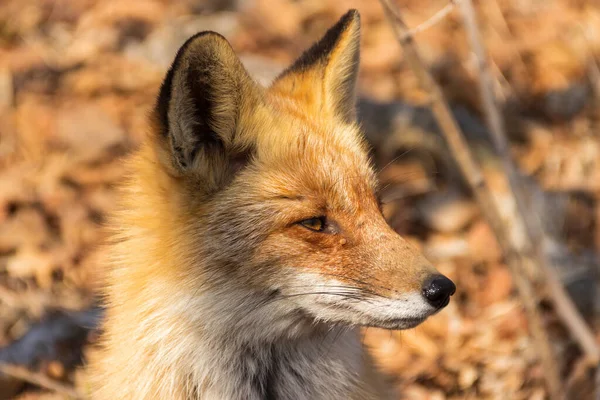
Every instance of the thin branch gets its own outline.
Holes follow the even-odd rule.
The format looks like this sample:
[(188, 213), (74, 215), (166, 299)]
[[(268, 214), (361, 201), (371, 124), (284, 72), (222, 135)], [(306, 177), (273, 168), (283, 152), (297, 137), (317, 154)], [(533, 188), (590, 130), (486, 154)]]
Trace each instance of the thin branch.
[(543, 367), (546, 384), (551, 397), (555, 400), (563, 398), (563, 393), (558, 366), (538, 309), (534, 290), (527, 277), (525, 268), (528, 261), (510, 239), (510, 232), (508, 224), (502, 217), (501, 213), (485, 181), (480, 168), (475, 161), (466, 141), (452, 114), (439, 86), (435, 81), (422, 59), (412, 37), (405, 33), (409, 30), (397, 9), (390, 4), (389, 0), (380, 0), (384, 8), (400, 44), (404, 51), (404, 55), (423, 88), (430, 93), (432, 111), (466, 181), (473, 192), (504, 253), (515, 284), (526, 311), (534, 343), (540, 356)]
[(23, 367), (19, 366), (2, 363), (0, 363), (0, 373), (4, 374), (22, 381), (24, 381), (42, 388), (68, 396), (75, 399), (84, 399), (84, 397), (72, 387), (66, 385), (54, 380), (43, 374), (31, 371)]
[(499, 89), (498, 91), (502, 98), (502, 102), (505, 103), (508, 96), (511, 92), (516, 94), (514, 89), (512, 88), (510, 83), (507, 78), (502, 71), (498, 64), (492, 60), (492, 66), (498, 77), (497, 81), (497, 85)]
[(584, 40), (586, 45), (585, 48), (587, 55), (588, 62), (587, 63), (587, 70), (590, 83), (592, 87), (594, 96), (596, 100), (600, 99), (600, 69), (596, 60), (595, 54), (592, 50), (591, 39), (587, 29), (583, 24), (579, 24), (579, 29)]
[(590, 54), (588, 63), (587, 63), (589, 79), (590, 80), (594, 95), (597, 99), (600, 98), (600, 69), (597, 63), (593, 54)]
[(452, 12), (458, 0), (450, 0), (448, 4), (438, 11), (432, 16), (430, 18), (411, 29), (406, 31), (404, 34), (407, 37), (412, 37), (419, 33), (424, 31), (430, 28), (440, 22), (448, 15)]
[(484, 106), (486, 116), (494, 145), (502, 161), (503, 168), (514, 196), (517, 207), (524, 221), (524, 225), (531, 247), (527, 250), (532, 250), (535, 242), (541, 244), (542, 232), (540, 221), (536, 220), (533, 213), (528, 213), (522, 186), (519, 182), (518, 174), (511, 158), (508, 141), (506, 138), (503, 120), (498, 110), (493, 88), (494, 81), (480, 36), (474, 9), (470, 0), (462, 0), (461, 6), (468, 34), (477, 63), (477, 69), (480, 80), (480, 93)]
[(563, 322), (569, 329), (590, 361), (596, 364), (600, 359), (600, 352), (594, 336), (561, 283), (554, 268), (550, 266), (542, 250), (543, 233), (539, 219), (535, 218), (536, 214), (526, 204), (526, 196), (518, 170), (512, 160), (504, 124), (495, 99), (493, 87), (494, 80), (489, 67), (488, 58), (481, 37), (473, 5), (471, 0), (462, 0), (461, 6), (466, 28), (477, 63), (480, 82), (480, 92), (495, 147), (502, 161), (502, 165), (512, 191), (522, 221), (527, 235), (527, 242), (526, 247), (533, 249), (537, 264), (544, 274), (549, 295), (554, 303), (556, 311)]
[(527, 74), (527, 68), (521, 52), (516, 44), (513, 34), (507, 22), (503, 12), (499, 5), (498, 1), (491, 1), (486, 3), (490, 7), (482, 7), (482, 9), (492, 11), (493, 15), (489, 16), (496, 21), (496, 26), (500, 28), (501, 32), (499, 33), (503, 39), (503, 41), (511, 44), (509, 48), (512, 54), (511, 63), (513, 68), (517, 75), (513, 74), (513, 83), (517, 85), (514, 89), (516, 99), (521, 101), (522, 80)]

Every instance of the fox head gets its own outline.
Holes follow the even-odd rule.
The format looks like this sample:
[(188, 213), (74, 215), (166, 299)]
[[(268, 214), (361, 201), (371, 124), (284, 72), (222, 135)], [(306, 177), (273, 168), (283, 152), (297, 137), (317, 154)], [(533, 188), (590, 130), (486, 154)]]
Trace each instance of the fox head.
[[(296, 327), (334, 324), (402, 329), (414, 327), (445, 306), (455, 289), (454, 284), (436, 271), (417, 250), (390, 228), (381, 213), (376, 175), (369, 160), (367, 147), (355, 119), (355, 88), (359, 59), (359, 12), (350, 11), (267, 88), (258, 85), (249, 75), (225, 38), (213, 32), (197, 33), (180, 48), (161, 88), (152, 117), (154, 127), (147, 163), (145, 180), (154, 185), (152, 209), (156, 222), (140, 221), (150, 229), (162, 232), (154, 250), (159, 260), (177, 260), (156, 269), (152, 278), (172, 280), (189, 299), (209, 294), (231, 327), (255, 324), (259, 312), (271, 319), (269, 330), (276, 326)], [(146, 197), (133, 195), (133, 208)]]

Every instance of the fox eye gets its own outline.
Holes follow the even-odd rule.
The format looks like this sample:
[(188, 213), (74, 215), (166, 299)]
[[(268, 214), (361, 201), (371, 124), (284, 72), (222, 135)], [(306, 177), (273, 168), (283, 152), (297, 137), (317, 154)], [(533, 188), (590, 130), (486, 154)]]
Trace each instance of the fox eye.
[(322, 232), (325, 230), (326, 224), (325, 217), (313, 217), (315, 218), (311, 218), (300, 221), (299, 224), (310, 230), (318, 232)]

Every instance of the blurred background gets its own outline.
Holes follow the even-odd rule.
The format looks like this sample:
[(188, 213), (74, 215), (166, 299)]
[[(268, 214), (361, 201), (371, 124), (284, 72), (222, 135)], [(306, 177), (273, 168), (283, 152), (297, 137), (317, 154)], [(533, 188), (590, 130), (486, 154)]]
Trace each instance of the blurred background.
[[(372, 0), (1, 0), (0, 5), (0, 362), (21, 366), (29, 375), (25, 378), (0, 373), (0, 399), (67, 399), (69, 388), (86, 389), (80, 366), (98, 338), (94, 327), (102, 314), (96, 294), (102, 277), (102, 225), (115, 204), (114, 186), (124, 174), (122, 158), (135, 149), (146, 132), (146, 118), (162, 79), (180, 44), (199, 30), (214, 30), (226, 36), (256, 79), (266, 84), (350, 8), (358, 8), (362, 17), (362, 43), (359, 111), (364, 131), (371, 144), (385, 190), (385, 214), (393, 228), (421, 249), (440, 271), (453, 279), (459, 288), (449, 307), (416, 329), (399, 333), (368, 329), (364, 336), (384, 370), (390, 373), (406, 399), (545, 399), (543, 372), (529, 334), (527, 318), (493, 234), (464, 183), (428, 109), (429, 97), (420, 87), (405, 60), (379, 2)], [(597, 299), (600, 201), (600, 4), (590, 0), (490, 0), (475, 2), (482, 35), (489, 52), (496, 93), (505, 119), (513, 156), (527, 180), (532, 207), (541, 216), (546, 233), (544, 248), (555, 259), (559, 275), (594, 333), (600, 332), (600, 303)], [(466, 36), (458, 6), (436, 24), (415, 34), (416, 41), (466, 135), (500, 205), (509, 191), (486, 129), (478, 90), (477, 67)], [(542, 302), (543, 316), (572, 399), (592, 398), (593, 380), (566, 328), (559, 323), (550, 305)], [(450, 3), (446, 0), (396, 0), (409, 27), (418, 26)], [(63, 386), (52, 390), (40, 380), (46, 377)]]

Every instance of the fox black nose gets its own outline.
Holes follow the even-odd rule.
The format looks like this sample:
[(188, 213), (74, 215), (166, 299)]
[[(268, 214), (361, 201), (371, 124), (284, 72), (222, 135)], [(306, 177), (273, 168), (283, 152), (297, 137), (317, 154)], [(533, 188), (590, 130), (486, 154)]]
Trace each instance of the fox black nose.
[(456, 287), (452, 281), (443, 275), (435, 275), (427, 280), (423, 286), (422, 293), (423, 295), (432, 306), (439, 309), (444, 307), (449, 303), (450, 297), (455, 293)]

